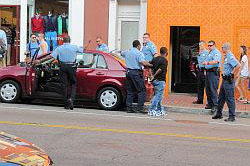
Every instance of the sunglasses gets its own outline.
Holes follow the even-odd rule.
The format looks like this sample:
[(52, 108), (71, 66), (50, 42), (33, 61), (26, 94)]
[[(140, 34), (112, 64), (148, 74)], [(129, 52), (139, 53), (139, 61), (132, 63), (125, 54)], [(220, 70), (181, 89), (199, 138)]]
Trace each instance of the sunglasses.
[(213, 45), (208, 45), (208, 47), (211, 47), (215, 45)]
[(96, 41), (98, 43), (101, 41)]
[(36, 39), (36, 37), (32, 37), (32, 39)]

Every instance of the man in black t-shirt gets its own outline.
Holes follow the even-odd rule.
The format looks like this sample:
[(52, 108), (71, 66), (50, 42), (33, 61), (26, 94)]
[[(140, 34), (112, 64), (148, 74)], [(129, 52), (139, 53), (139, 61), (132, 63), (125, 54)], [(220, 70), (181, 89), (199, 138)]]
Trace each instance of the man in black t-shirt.
[(162, 47), (160, 50), (160, 54), (162, 55), (154, 57), (151, 63), (153, 65), (152, 69), (150, 69), (149, 75), (154, 87), (154, 91), (155, 91), (150, 108), (149, 113), (147, 113), (151, 116), (161, 116), (166, 114), (165, 110), (164, 109), (161, 104), (164, 91), (166, 83), (166, 77), (168, 61), (167, 62), (166, 56), (168, 55), (168, 51), (166, 47)]

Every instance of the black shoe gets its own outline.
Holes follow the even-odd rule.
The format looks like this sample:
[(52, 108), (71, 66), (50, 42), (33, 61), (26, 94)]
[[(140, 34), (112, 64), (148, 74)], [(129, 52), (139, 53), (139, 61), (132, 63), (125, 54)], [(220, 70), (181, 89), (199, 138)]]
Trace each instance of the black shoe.
[(224, 120), (226, 122), (233, 122), (237, 120), (233, 117), (230, 117)]
[(132, 108), (127, 108), (127, 113), (136, 113), (136, 111)]
[(73, 103), (72, 99), (68, 99), (68, 101), (69, 109), (72, 110), (74, 109)]
[(217, 114), (213, 116), (212, 119), (222, 119), (224, 117), (221, 115), (217, 115)]
[(68, 110), (69, 108), (70, 110), (69, 106), (64, 106), (64, 109)]
[(136, 110), (135, 112), (132, 108), (131, 110), (128, 110), (127, 113), (136, 113)]
[(137, 107), (136, 112), (144, 114), (147, 114), (148, 113), (146, 109), (143, 107)]
[(195, 101), (194, 100), (193, 104), (203, 104), (203, 102), (201, 101), (197, 101), (199, 100)]
[(209, 114), (212, 115), (214, 115), (218, 110), (218, 109), (215, 105), (211, 110)]
[(206, 105), (205, 109), (212, 109), (212, 106)]

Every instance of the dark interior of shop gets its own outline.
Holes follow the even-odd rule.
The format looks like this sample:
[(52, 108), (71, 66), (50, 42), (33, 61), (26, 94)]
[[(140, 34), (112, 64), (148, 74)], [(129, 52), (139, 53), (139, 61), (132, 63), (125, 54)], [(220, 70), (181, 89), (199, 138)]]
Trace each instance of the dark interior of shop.
[(16, 57), (17, 51), (16, 46), (18, 46), (19, 42), (16, 37), (16, 31), (18, 31), (18, 27), (19, 21), (17, 18), (18, 16), (19, 8), (14, 6), (2, 6), (4, 7), (0, 7), (1, 25), (1, 31), (2, 29), (5, 33), (7, 38), (7, 54), (4, 58), (4, 66), (16, 64), (16, 61), (18, 61), (17, 56)]
[(200, 27), (178, 26), (172, 26), (171, 29), (171, 34), (170, 39), (171, 37), (172, 53), (172, 79), (171, 88), (172, 92), (179, 93), (195, 93), (197, 90), (197, 83), (196, 72), (195, 67), (197, 63), (197, 57), (199, 53), (198, 44), (200, 40)]

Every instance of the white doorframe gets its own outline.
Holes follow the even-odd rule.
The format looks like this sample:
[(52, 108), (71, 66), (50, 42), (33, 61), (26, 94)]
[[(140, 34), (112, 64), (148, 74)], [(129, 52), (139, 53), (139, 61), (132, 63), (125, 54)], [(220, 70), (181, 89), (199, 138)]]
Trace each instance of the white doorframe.
[[(34, 8), (35, 0), (1, 0), (0, 3), (0, 5), (20, 5), (20, 59), (21, 63), (23, 60), (24, 62), (25, 56), (24, 54), (26, 50), (27, 36), (27, 17), (28, 19), (27, 9), (28, 5), (33, 6), (33, 10)], [(30, 15), (32, 12), (33, 11), (30, 11)]]
[(85, 25), (84, 16), (84, 10), (85, 0), (69, 0), (69, 34), (71, 37), (71, 43), (74, 44), (81, 46), (84, 46), (84, 23)]
[[(124, 21), (131, 21), (129, 20), (129, 16), (127, 20), (123, 20), (124, 18), (125, 17), (119, 18), (118, 15), (118, 0), (110, 0), (109, 11), (109, 26), (108, 43), (110, 50), (120, 49), (120, 44), (121, 40), (121, 20)], [(142, 40), (143, 34), (146, 32), (147, 28), (147, 0), (140, 0), (140, 15), (137, 20), (132, 19), (132, 21), (138, 21), (139, 19), (139, 34), (138, 38), (141, 42)], [(126, 0), (122, 1), (124, 2)]]
[[(117, 38), (117, 49), (120, 50), (121, 50), (121, 39), (122, 31), (121, 33), (122, 29), (122, 22), (125, 21), (130, 22), (128, 21), (135, 22), (140, 22), (140, 19), (138, 18), (119, 18), (118, 21), (118, 30), (117, 35), (118, 33)], [(138, 32), (138, 39), (140, 35), (139, 34)], [(138, 26), (138, 30), (139, 32), (139, 28)], [(131, 45), (132, 47), (132, 42)]]
[(108, 44), (110, 51), (115, 50), (116, 48), (116, 38), (117, 30), (116, 32), (117, 28), (116, 29), (117, 21), (117, 12), (118, 4), (117, 0), (110, 0), (109, 5), (109, 23), (108, 40)]

